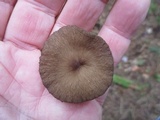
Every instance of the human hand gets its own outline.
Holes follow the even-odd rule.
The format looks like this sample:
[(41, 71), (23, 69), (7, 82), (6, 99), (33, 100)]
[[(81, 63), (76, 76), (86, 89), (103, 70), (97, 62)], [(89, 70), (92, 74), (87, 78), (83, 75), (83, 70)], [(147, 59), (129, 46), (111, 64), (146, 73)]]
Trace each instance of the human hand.
[[(39, 58), (41, 54), (41, 50), (45, 41), (52, 32), (57, 30), (61, 27), (67, 25), (76, 25), (88, 31), (92, 29), (103, 10), (108, 0), (93, 0), (95, 1), (87, 0), (68, 0), (65, 4), (65, 0), (34, 0), (36, 1), (28, 0), (18, 0), (20, 1), (12, 0), (5, 0), (5, 2), (1, 0), (0, 5), (0, 17), (1, 15), (0, 24), (0, 62), (0, 120), (30, 120), (34, 119), (39, 120), (100, 120), (102, 112), (101, 104), (102, 104), (106, 96), (106, 94), (94, 100), (79, 104), (64, 103), (54, 98), (43, 85), (39, 73)], [(119, 62), (121, 58), (126, 51), (130, 43), (129, 39), (135, 30), (144, 19), (147, 13), (148, 7), (149, 9), (150, 0), (118, 0), (107, 18), (105, 23), (99, 33), (99, 34), (109, 45), (113, 55), (115, 65)], [(64, 7), (62, 11), (61, 10), (64, 4)]]

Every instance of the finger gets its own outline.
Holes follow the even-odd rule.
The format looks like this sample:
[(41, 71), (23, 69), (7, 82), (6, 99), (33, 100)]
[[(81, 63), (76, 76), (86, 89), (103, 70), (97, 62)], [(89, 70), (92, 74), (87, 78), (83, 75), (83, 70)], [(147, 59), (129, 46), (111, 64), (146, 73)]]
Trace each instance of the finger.
[[(135, 1), (123, 0), (118, 0), (112, 9), (105, 23), (100, 31), (99, 36), (100, 36), (107, 42), (110, 47), (114, 60), (115, 65), (117, 65), (126, 51), (130, 43), (130, 41), (129, 39), (133, 33), (134, 33), (137, 28), (145, 18), (150, 4), (150, 0), (143, 0), (139, 1), (133, 0)], [(97, 99), (96, 99), (100, 104), (104, 103), (104, 101), (107, 95), (107, 91), (105, 94)]]
[(9, 0), (7, 0), (3, 1), (5, 0), (0, 0), (0, 27), (1, 25), (0, 30), (0, 40), (2, 40), (4, 35), (5, 31), (8, 21), (9, 18), (12, 11), (17, 0), (11, 0), (13, 1)]
[(59, 12), (62, 8), (63, 4), (64, 4), (65, 0), (41, 0), (31, 1), (33, 0), (19, 0), (16, 5), (9, 21), (9, 23), (7, 27), (5, 37), (5, 41), (9, 41), (12, 42), (22, 48), (24, 48), (29, 49), (34, 47), (38, 48), (42, 48), (43, 44), (49, 35), (54, 23), (55, 19)]
[(114, 60), (115, 66), (119, 62), (126, 51), (130, 43), (130, 41), (129, 39), (133, 33), (134, 33), (137, 28), (145, 18), (150, 4), (150, 0), (143, 0), (139, 1), (135, 0), (134, 1), (126, 0), (118, 0), (111, 11), (105, 23), (100, 31), (99, 36), (100, 36), (109, 44)]
[(92, 0), (94, 1), (86, 0), (76, 0), (76, 3), (75, 0), (68, 0), (62, 11), (55, 24), (53, 31), (55, 31), (62, 27), (62, 26), (69, 25), (75, 25), (82, 28), (86, 30), (91, 30), (95, 24), (97, 20), (102, 12), (108, 0)]

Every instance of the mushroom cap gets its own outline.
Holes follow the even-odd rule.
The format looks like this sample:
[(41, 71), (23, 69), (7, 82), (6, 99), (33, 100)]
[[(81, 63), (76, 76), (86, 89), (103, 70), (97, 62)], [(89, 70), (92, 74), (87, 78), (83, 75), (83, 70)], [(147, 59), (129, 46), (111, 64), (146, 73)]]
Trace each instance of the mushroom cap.
[(54, 97), (64, 102), (75, 103), (79, 103), (94, 99), (104, 94), (112, 82), (114, 65), (113, 64), (113, 58), (109, 47), (106, 43), (102, 38), (91, 33), (85, 31), (75, 26), (65, 26), (51, 35), (45, 43), (40, 59), (40, 67), (39, 69), (43, 84)]

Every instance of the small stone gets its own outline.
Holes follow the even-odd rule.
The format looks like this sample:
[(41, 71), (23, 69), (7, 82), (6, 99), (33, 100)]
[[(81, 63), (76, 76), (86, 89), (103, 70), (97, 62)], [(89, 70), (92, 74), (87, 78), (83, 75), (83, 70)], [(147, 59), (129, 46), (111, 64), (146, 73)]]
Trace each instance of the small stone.
[(147, 28), (146, 30), (147, 34), (152, 34), (153, 33), (153, 29), (151, 28)]
[(149, 75), (144, 73), (142, 76), (146, 79), (150, 78), (149, 77)]
[(122, 60), (124, 63), (128, 62), (128, 57), (127, 56), (123, 56), (122, 59)]
[(134, 72), (139, 70), (139, 67), (135, 65), (135, 66), (132, 67), (132, 71)]

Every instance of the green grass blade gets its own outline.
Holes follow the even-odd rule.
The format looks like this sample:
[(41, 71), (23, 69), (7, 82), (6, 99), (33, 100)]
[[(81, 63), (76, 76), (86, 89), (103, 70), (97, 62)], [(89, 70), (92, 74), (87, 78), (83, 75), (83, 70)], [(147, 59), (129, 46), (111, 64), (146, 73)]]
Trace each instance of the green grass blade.
[(158, 46), (152, 46), (148, 48), (150, 49), (149, 50), (152, 52), (157, 53), (155, 54), (160, 54), (160, 47)]
[(122, 86), (123, 87), (127, 88), (133, 84), (134, 82), (130, 80), (125, 78), (118, 75), (114, 75), (113, 77), (113, 81), (114, 83)]
[(125, 88), (131, 88), (137, 90), (141, 90), (146, 88), (150, 85), (146, 84), (142, 84), (140, 85), (136, 84), (133, 80), (130, 80), (128, 79), (115, 74), (113, 77), (113, 83), (114, 83), (121, 86)]
[(160, 81), (160, 74), (155, 74), (154, 77), (159, 83)]

